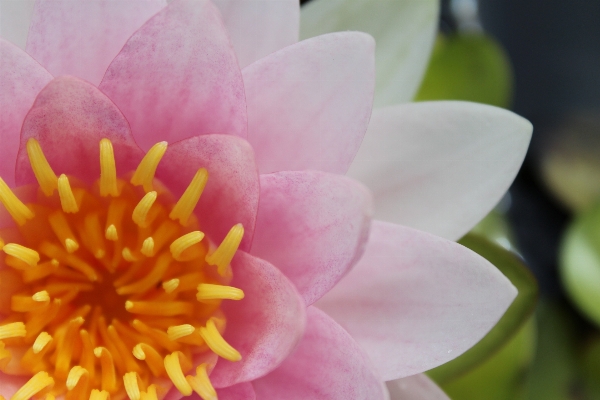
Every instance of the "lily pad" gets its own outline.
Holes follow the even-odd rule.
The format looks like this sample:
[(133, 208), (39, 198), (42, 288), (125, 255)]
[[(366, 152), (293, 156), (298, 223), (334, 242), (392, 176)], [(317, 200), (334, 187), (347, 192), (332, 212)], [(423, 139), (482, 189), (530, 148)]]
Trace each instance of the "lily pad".
[(561, 246), (559, 264), (563, 284), (570, 298), (581, 311), (594, 323), (600, 327), (600, 203), (586, 212), (578, 216), (568, 229)]
[(500, 270), (515, 286), (518, 290), (518, 295), (504, 315), (492, 330), (479, 342), (469, 350), (452, 361), (427, 372), (428, 375), (438, 383), (442, 385), (463, 375), (488, 359), (503, 347), (507, 342), (512, 339), (529, 318), (533, 312), (537, 302), (538, 292), (538, 287), (534, 277), (521, 260), (517, 256), (484, 238), (470, 233), (461, 239), (459, 243), (469, 248), (488, 260)]

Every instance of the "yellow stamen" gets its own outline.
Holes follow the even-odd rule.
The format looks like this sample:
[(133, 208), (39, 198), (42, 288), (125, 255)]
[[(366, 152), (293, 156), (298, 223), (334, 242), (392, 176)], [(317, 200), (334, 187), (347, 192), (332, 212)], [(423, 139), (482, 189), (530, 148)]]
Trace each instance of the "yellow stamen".
[(56, 366), (55, 375), (61, 379), (67, 377), (71, 364), (73, 354), (75, 337), (77, 337), (79, 328), (86, 321), (80, 316), (69, 321), (65, 336), (61, 342), (57, 344), (58, 351), (57, 352)]
[(163, 375), (165, 371), (164, 368), (163, 359), (159, 353), (151, 346), (145, 343), (138, 343), (133, 349), (132, 354), (139, 360), (145, 361), (154, 376), (159, 376)]
[(131, 250), (127, 247), (125, 247), (122, 251), (122, 258), (129, 262), (134, 262), (139, 261), (139, 258), (135, 256), (134, 255)]
[(140, 201), (136, 206), (133, 212), (132, 217), (133, 221), (140, 227), (144, 228), (148, 226), (147, 216), (152, 206), (156, 200), (157, 196), (157, 191), (151, 191), (146, 194)]
[(108, 226), (105, 232), (105, 238), (108, 240), (113, 241), (117, 241), (118, 239), (118, 233), (115, 225), (110, 225)]
[(0, 203), (2, 203), (9, 213), (14, 220), (20, 225), (24, 225), (27, 220), (33, 218), (34, 214), (25, 204), (21, 202), (11, 190), (0, 176)]
[(103, 258), (106, 253), (106, 246), (105, 244), (100, 221), (100, 217), (98, 213), (90, 213), (84, 217), (83, 231), (85, 234), (85, 244), (88, 249), (94, 256), (97, 260)]
[(174, 341), (185, 336), (191, 335), (195, 330), (195, 327), (189, 324), (183, 324), (185, 325), (173, 326), (169, 327), (167, 331), (170, 340)]
[(182, 236), (175, 240), (170, 246), (170, 250), (175, 260), (182, 261), (181, 256), (184, 251), (194, 245), (201, 242), (205, 235), (199, 231), (193, 231)]
[(96, 347), (94, 350), (94, 355), (98, 358), (100, 358), (101, 367), (102, 371), (101, 386), (103, 391), (107, 391), (109, 393), (114, 393), (117, 388), (116, 376), (115, 367), (112, 355), (109, 350), (103, 347)]
[(227, 269), (237, 250), (240, 244), (244, 234), (244, 229), (242, 224), (236, 224), (228, 233), (217, 249), (211, 254), (206, 257), (206, 262), (210, 265), (217, 266), (219, 274), (222, 276), (226, 273)]
[(190, 302), (180, 301), (155, 302), (153, 301), (126, 301), (125, 306), (126, 310), (134, 314), (158, 316), (173, 316), (185, 314), (193, 314), (193, 306)]
[(100, 391), (97, 389), (93, 389), (91, 392), (89, 399), (90, 400), (109, 400), (109, 396), (110, 396), (108, 392), (104, 390)]
[[(1, 341), (0, 342), (0, 371), (5, 371), (6, 367), (9, 363), (11, 361), (12, 357), (11, 352), (6, 349), (5, 348), (5, 343)], [(162, 364), (162, 359), (161, 362)]]
[(42, 310), (27, 321), (26, 326), (27, 335), (25, 336), (26, 340), (32, 340), (42, 331), (44, 327), (52, 321), (57, 315), (60, 310), (61, 303), (61, 299), (54, 299), (47, 310)]
[(53, 339), (51, 335), (46, 332), (41, 332), (36, 339), (33, 345), (32, 346), (33, 353), (36, 354), (40, 353)]
[(145, 191), (148, 192), (153, 190), (152, 182), (158, 165), (166, 151), (168, 146), (167, 142), (161, 142), (154, 145), (143, 158), (131, 179), (131, 183), (136, 186), (143, 185)]
[(11, 400), (28, 400), (45, 389), (54, 385), (54, 379), (48, 375), (48, 373), (44, 371), (37, 373), (11, 397)]
[(140, 367), (133, 357), (130, 352), (130, 348), (125, 344), (121, 338), (113, 325), (110, 325), (107, 330), (110, 338), (113, 344), (114, 344), (123, 360), (125, 367), (128, 371), (141, 372)]
[(22, 261), (31, 267), (35, 267), (39, 261), (40, 257), (38, 252), (22, 245), (13, 243), (9, 243), (3, 246), (3, 250), (6, 254), (10, 255)]
[(36, 293), (32, 296), (22, 295), (13, 295), (11, 298), (11, 310), (17, 312), (29, 312), (41, 309), (48, 305), (50, 301), (50, 297), (47, 291), (41, 291)]
[(147, 237), (144, 241), (140, 252), (147, 257), (153, 257), (154, 253), (154, 239), (151, 237)]
[(208, 177), (208, 173), (206, 169), (202, 168), (197, 171), (192, 181), (174, 207), (169, 215), (170, 218), (174, 220), (179, 220), (181, 225), (185, 226), (190, 216), (193, 212), (207, 183)]
[(54, 232), (60, 241), (60, 242), (64, 244), (66, 250), (70, 253), (72, 253), (78, 249), (79, 245), (75, 238), (75, 237), (64, 214), (60, 211), (57, 211), (49, 215), (48, 219), (51, 227)]
[(171, 341), (166, 333), (157, 329), (152, 328), (148, 326), (141, 321), (136, 319), (132, 321), (132, 326), (140, 333), (147, 336), (153, 340), (165, 349), (171, 352), (176, 350), (180, 348), (179, 344)]
[(109, 196), (116, 197), (119, 195), (118, 191), (116, 170), (114, 153), (111, 141), (105, 138), (100, 141), (100, 165), (101, 169), (100, 182), (100, 193), (103, 198)]
[(68, 177), (63, 173), (58, 179), (58, 190), (61, 203), (62, 210), (66, 213), (77, 213), (79, 210), (79, 206), (77, 203), (70, 185)]
[(84, 375), (86, 376), (90, 373), (84, 368), (80, 366), (74, 366), (69, 372), (66, 382), (66, 385), (68, 390), (72, 390), (76, 387), (80, 380)]
[(155, 286), (159, 283), (172, 261), (170, 253), (164, 252), (158, 257), (154, 266), (143, 278), (128, 285), (120, 287), (116, 289), (117, 293), (121, 295), (144, 292)]
[[(166, 372), (176, 388), (185, 396), (188, 396), (192, 394), (192, 388), (184, 376), (183, 368), (189, 369), (192, 365), (182, 353), (177, 351), (164, 357), (164, 364)], [(184, 362), (184, 366), (180, 365)]]
[(127, 394), (131, 400), (140, 400), (141, 396), (140, 393), (140, 389), (138, 383), (138, 376), (136, 372), (127, 372), (123, 377), (124, 386)]
[(200, 327), (198, 331), (210, 349), (219, 356), (230, 361), (238, 361), (242, 359), (241, 354), (225, 341), (218, 330), (213, 320), (211, 319), (207, 322), (206, 327)]
[(0, 326), (0, 340), (17, 337), (26, 337), (26, 325), (22, 322), (16, 322), (12, 323)]
[(93, 282), (98, 280), (98, 275), (94, 268), (86, 262), (75, 255), (67, 253), (63, 248), (59, 247), (52, 243), (44, 241), (39, 246), (40, 252), (50, 258), (56, 259), (63, 263), (85, 275), (89, 280)]
[(197, 288), (198, 291), (196, 297), (198, 301), (209, 300), (221, 299), (236, 300), (240, 300), (244, 298), (244, 293), (241, 289), (229, 286), (220, 285), (212, 284), (208, 284), (200, 283)]
[(196, 368), (196, 376), (194, 377), (188, 375), (186, 379), (194, 391), (204, 400), (217, 400), (217, 394), (208, 376), (207, 369), (207, 365), (208, 364), (204, 363)]
[(127, 207), (127, 202), (122, 199), (113, 199), (109, 206), (107, 215), (106, 219), (106, 223), (105, 236), (107, 240), (116, 241), (118, 240), (123, 218)]
[(35, 267), (27, 269), (23, 271), (23, 279), (24, 283), (29, 283), (38, 280), (42, 279), (55, 272), (59, 265), (59, 263), (55, 258), (50, 261), (39, 264)]
[(166, 293), (172, 293), (176, 290), (179, 285), (180, 282), (179, 279), (175, 278), (168, 281), (164, 282), (163, 282), (162, 286)]
[(147, 390), (146, 392), (142, 392), (141, 395), (141, 400), (158, 400), (158, 398), (155, 385), (150, 385)]
[(27, 142), (26, 147), (29, 159), (35, 176), (42, 190), (46, 196), (51, 196), (56, 188), (58, 179), (48, 162), (44, 154), (38, 141), (31, 137)]

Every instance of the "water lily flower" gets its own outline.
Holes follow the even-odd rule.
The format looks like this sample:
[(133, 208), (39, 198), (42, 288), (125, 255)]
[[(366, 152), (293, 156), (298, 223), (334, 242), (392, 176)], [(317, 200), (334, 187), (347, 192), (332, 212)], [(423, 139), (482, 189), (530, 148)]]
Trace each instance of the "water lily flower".
[[(345, 175), (364, 138), (369, 162), (360, 167), (409, 199), (397, 203), (406, 219), (452, 239), (468, 230), (481, 213), (492, 208), (519, 168), (531, 133), (530, 123), (507, 111), (469, 103), (436, 103), (406, 106), (371, 116), (375, 81), (374, 40), (360, 32), (331, 33), (299, 42), (297, 1), (201, 0), (89, 1), (37, 0), (30, 14), (25, 51), (3, 38), (0, 42), (0, 203), (0, 248), (0, 393), (6, 398), (145, 399), (193, 397), (205, 399), (384, 399), (407, 395), (444, 396), (420, 373), (452, 359), (473, 345), (494, 325), (517, 294), (510, 282), (484, 259), (452, 241), (412, 228), (372, 219), (373, 198), (364, 185)], [(19, 43), (18, 30), (5, 33)], [(393, 152), (403, 159), (389, 163)]]

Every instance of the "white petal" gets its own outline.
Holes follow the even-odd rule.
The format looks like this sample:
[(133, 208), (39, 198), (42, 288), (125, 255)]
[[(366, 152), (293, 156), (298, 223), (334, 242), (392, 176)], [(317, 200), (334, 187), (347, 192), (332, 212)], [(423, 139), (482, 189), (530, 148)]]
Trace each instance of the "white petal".
[(373, 111), (367, 134), (348, 174), (364, 183), (373, 191), (375, 198), (375, 217), (422, 230), (453, 240), (457, 239), (467, 232), (494, 207), (511, 184), (523, 161), (532, 133), (532, 125), (525, 119), (504, 109), (474, 103), (450, 101), (407, 104)]
[(391, 400), (450, 400), (449, 398), (430, 378), (423, 374), (419, 374), (393, 381), (386, 382), (390, 394)]
[(367, 32), (376, 39), (377, 47), (376, 56), (377, 76), (375, 106), (383, 106), (410, 101), (416, 93), (424, 74), (434, 41), (438, 20), (439, 0), (313, 0), (301, 8), (300, 38), (306, 38), (334, 31), (355, 30)]
[(0, 36), (23, 49), (25, 49), (29, 28), (34, 8), (35, 0), (0, 0)]

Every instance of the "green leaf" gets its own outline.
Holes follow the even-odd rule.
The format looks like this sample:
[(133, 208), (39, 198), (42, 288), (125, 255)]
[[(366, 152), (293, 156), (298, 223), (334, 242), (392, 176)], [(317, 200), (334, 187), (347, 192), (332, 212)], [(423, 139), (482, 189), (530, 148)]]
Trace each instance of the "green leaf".
[(352, 30), (366, 32), (376, 39), (376, 85), (374, 105), (378, 107), (405, 102), (412, 100), (425, 73), (437, 31), (439, 8), (439, 0), (313, 0), (301, 7), (300, 37), (304, 39), (331, 32)]
[(562, 280), (566, 290), (571, 299), (586, 316), (599, 327), (600, 325), (600, 203), (588, 211), (578, 216), (569, 227), (561, 245), (559, 263)]
[(432, 100), (461, 100), (478, 102), (507, 108), (511, 102), (513, 83), (512, 72), (509, 60), (500, 45), (491, 38), (480, 33), (464, 33), (450, 36), (438, 36), (432, 57), (424, 79), (415, 100), (419, 101)]
[(534, 277), (520, 259), (512, 253), (482, 237), (472, 234), (468, 234), (458, 242), (469, 248), (488, 260), (500, 270), (513, 284), (518, 290), (518, 295), (496, 326), (477, 344), (459, 357), (426, 373), (440, 385), (442, 385), (468, 372), (489, 358), (501, 348), (516, 334), (532, 313), (536, 305), (538, 294), (538, 288)]

